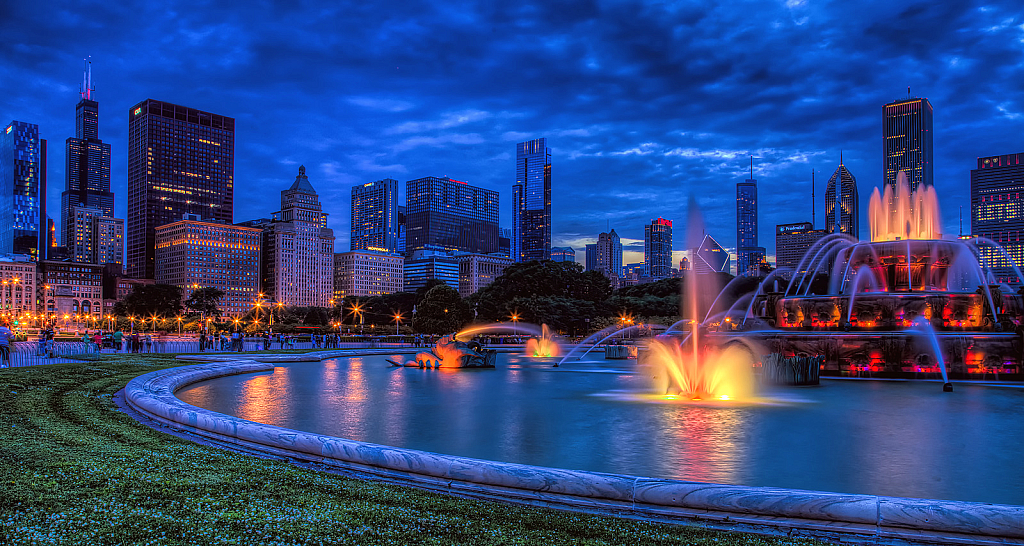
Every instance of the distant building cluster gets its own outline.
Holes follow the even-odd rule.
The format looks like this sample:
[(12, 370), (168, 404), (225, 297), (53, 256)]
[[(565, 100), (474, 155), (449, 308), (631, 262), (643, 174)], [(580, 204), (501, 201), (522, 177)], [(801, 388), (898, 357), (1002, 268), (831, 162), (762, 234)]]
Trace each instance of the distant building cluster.
[[(576, 249), (552, 246), (552, 152), (546, 137), (517, 143), (511, 193), (511, 229), (499, 229), (499, 193), (446, 176), (426, 176), (402, 182), (389, 178), (356, 184), (351, 188), (350, 251), (335, 253), (335, 237), (316, 191), (301, 165), (292, 184), (282, 183), (279, 209), (265, 217), (234, 223), (235, 118), (148, 98), (128, 108), (127, 219), (116, 218), (110, 176), (113, 151), (99, 136), (99, 107), (88, 61), (75, 114), (75, 134), (65, 141), (65, 182), (57, 212), (46, 209), (47, 145), (36, 124), (15, 120), (0, 128), (0, 266), (0, 313), (4, 317), (73, 315), (92, 325), (136, 287), (159, 282), (179, 286), (185, 299), (200, 288), (216, 287), (225, 293), (220, 307), (231, 317), (242, 316), (258, 304), (325, 307), (347, 297), (368, 297), (419, 289), (437, 279), (466, 297), (489, 285), (511, 264), (533, 260), (577, 262)], [(587, 271), (598, 271), (616, 287), (640, 284), (691, 272), (763, 275), (771, 268), (758, 235), (758, 185), (751, 160), (750, 177), (736, 183), (736, 269), (729, 252), (709, 232), (677, 263), (673, 257), (673, 221), (659, 217), (644, 226), (644, 262), (623, 264), (623, 244), (615, 228), (599, 234), (581, 258)], [(1024, 153), (981, 157), (971, 174), (970, 235), (1002, 246), (981, 245), (982, 256), (998, 283), (1022, 284), (1019, 272), (1009, 261), (1024, 262)], [(775, 226), (776, 267), (788, 275), (799, 270), (802, 257), (826, 236), (860, 238), (858, 183), (841, 158), (826, 185), (822, 226), (816, 225), (812, 174), (812, 218)], [(912, 188), (933, 183), (932, 107), (928, 99), (908, 97), (882, 106), (883, 182), (895, 188), (898, 173), (905, 172)]]

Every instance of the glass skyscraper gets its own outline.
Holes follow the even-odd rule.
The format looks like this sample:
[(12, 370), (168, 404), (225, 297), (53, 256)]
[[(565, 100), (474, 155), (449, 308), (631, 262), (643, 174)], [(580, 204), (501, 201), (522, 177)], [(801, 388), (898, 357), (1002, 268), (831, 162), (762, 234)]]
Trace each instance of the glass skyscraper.
[(405, 223), (399, 218), (404, 216), (404, 206), (399, 197), (399, 181), (392, 179), (385, 179), (354, 186), (351, 190), (351, 207), (350, 250), (373, 250), (391, 253), (404, 252), (402, 227)]
[(29, 255), (38, 258), (47, 246), (45, 233), (46, 225), (45, 196), (46, 186), (46, 140), (40, 139), (37, 125), (13, 120), (0, 133), (0, 181), (6, 189), (0, 193), (0, 253)]
[(882, 113), (883, 129), (883, 182), (895, 190), (898, 172), (905, 171), (911, 190), (916, 189), (920, 184), (933, 185), (933, 134), (932, 125), (933, 109), (927, 98), (907, 98), (884, 105)]
[[(977, 169), (971, 170), (971, 232), (974, 236), (987, 238), (999, 243), (1018, 266), (1024, 265), (1024, 153), (1011, 154), (978, 158)], [(1024, 283), (1005, 256), (990, 245), (979, 245), (979, 251), (985, 265), (991, 269), (996, 282), (1019, 286)]]
[[(645, 261), (648, 275), (656, 279), (669, 278), (672, 273), (672, 249), (673, 245), (672, 238), (672, 221), (661, 218), (657, 218), (645, 227)], [(621, 260), (619, 264), (621, 270)]]
[(737, 183), (736, 191), (737, 209), (737, 276), (758, 274), (765, 255), (765, 249), (758, 246), (758, 232), (757, 187), (756, 180), (751, 177), (742, 182)]
[(235, 119), (165, 102), (148, 99), (129, 108), (127, 260), (127, 276), (134, 278), (154, 278), (156, 230), (158, 226), (182, 220), (186, 214), (227, 224), (233, 221), (233, 180)]
[(76, 108), (75, 136), (66, 139), (66, 184), (61, 196), (61, 244), (75, 261), (103, 264), (101, 260), (116, 257), (117, 263), (124, 263), (123, 252), (98, 253), (100, 247), (112, 249), (116, 245), (123, 245), (123, 226), (121, 227), (122, 237), (114, 241), (98, 241), (97, 237), (111, 233), (102, 226), (124, 221), (114, 219), (114, 196), (110, 189), (110, 170), (111, 154), (110, 145), (102, 142), (98, 135), (98, 102), (93, 99), (94, 88), (91, 83), (91, 68), (87, 62), (80, 100)]
[(841, 163), (828, 181), (825, 198), (826, 218), (826, 224), (825, 229), (830, 233), (845, 233), (859, 240), (859, 200), (856, 179)]
[(446, 178), (426, 177), (406, 182), (406, 256), (411, 257), (415, 252), (424, 250), (457, 251), (485, 254), (498, 253), (498, 192), (468, 185), (464, 182)]
[(517, 262), (550, 259), (551, 247), (551, 150), (547, 146), (545, 137), (517, 144), (516, 167), (516, 181), (513, 186), (512, 249), (512, 258)]

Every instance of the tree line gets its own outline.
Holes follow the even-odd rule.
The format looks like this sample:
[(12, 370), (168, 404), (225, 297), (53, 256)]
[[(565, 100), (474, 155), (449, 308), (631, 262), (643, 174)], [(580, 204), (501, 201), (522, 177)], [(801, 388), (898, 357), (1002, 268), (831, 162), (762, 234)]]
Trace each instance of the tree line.
[[(415, 292), (402, 292), (370, 297), (346, 297), (332, 307), (256, 306), (240, 320), (247, 329), (265, 329), (272, 311), (276, 332), (301, 326), (337, 330), (390, 333), (397, 327), (402, 331), (438, 335), (457, 331), (469, 324), (512, 321), (545, 324), (564, 335), (583, 335), (621, 321), (626, 317), (635, 322), (670, 324), (687, 316), (680, 296), (687, 278), (671, 278), (613, 290), (608, 278), (596, 271), (584, 271), (582, 265), (572, 262), (533, 261), (511, 265), (489, 285), (467, 298), (461, 298), (457, 290), (434, 278)], [(218, 302), (224, 295), (223, 291), (211, 287), (196, 289), (183, 303), (181, 288), (157, 284), (141, 286), (115, 305), (114, 312), (121, 316), (157, 316), (168, 318), (182, 315), (221, 318)], [(733, 279), (729, 274), (700, 275), (702, 297), (714, 296)], [(730, 302), (756, 287), (757, 278), (745, 283), (737, 281), (723, 297)]]

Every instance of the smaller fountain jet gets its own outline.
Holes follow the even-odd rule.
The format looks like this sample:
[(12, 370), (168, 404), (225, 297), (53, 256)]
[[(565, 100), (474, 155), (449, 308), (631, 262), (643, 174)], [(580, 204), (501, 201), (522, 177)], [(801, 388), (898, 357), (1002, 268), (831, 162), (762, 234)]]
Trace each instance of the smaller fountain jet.
[(560, 347), (554, 339), (550, 330), (546, 324), (542, 324), (540, 337), (529, 339), (525, 346), (525, 356), (532, 357), (557, 357), (560, 353)]

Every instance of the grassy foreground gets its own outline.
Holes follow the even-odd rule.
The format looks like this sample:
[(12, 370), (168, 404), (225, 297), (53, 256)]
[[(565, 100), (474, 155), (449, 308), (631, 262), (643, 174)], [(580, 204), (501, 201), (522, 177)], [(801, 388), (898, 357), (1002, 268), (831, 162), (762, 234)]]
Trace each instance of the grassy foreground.
[(86, 363), (0, 370), (0, 544), (198, 544), (446, 544), (643, 544), (808, 545), (821, 543), (807, 540), (773, 539), (468, 500), (401, 487), (340, 477), (202, 446), (151, 430), (116, 410), (111, 397), (132, 378), (157, 368), (179, 365), (170, 355), (101, 355)]

